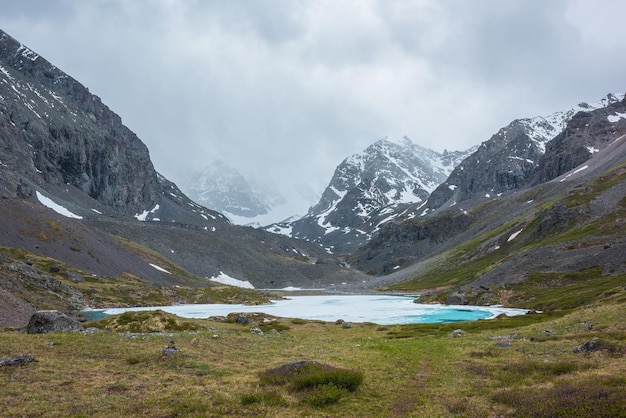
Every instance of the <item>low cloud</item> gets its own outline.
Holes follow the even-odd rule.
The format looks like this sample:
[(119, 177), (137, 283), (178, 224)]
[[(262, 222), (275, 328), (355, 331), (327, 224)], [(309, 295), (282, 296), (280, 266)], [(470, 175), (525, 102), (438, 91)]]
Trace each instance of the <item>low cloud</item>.
[[(536, 116), (569, 107), (581, 101), (599, 99), (606, 93), (623, 90), (625, 28), (620, 22), (626, 11), (622, 1), (495, 1), (393, 1), (373, 0), (296, 2), (290, 1), (192, 1), (151, 0), (49, 1), (22, 0), (3, 8), (0, 27), (77, 79), (102, 98), (148, 146), (157, 169), (179, 183), (189, 168), (199, 169), (219, 157), (258, 181), (265, 178), (284, 191), (297, 190), (299, 182), (323, 188), (339, 161), (385, 136), (409, 136), (415, 143), (435, 149), (464, 149), (484, 141), (514, 118)], [(291, 199), (296, 213), (305, 213), (309, 203), (296, 196)]]

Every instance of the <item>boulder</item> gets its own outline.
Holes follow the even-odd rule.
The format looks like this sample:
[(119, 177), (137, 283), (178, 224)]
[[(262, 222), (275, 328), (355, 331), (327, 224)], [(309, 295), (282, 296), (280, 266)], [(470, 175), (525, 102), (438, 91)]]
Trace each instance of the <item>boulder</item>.
[(587, 353), (599, 350), (601, 349), (600, 343), (599, 343), (597, 338), (596, 337), (592, 338), (592, 339), (577, 347), (572, 351), (575, 353)]
[(465, 305), (468, 303), (464, 295), (460, 293), (456, 292), (450, 294), (445, 302), (449, 305)]
[(82, 326), (77, 318), (70, 317), (58, 311), (52, 310), (46, 310), (42, 311), (38, 311), (33, 314), (27, 326), (27, 334), (39, 334), (58, 331), (66, 332), (67, 331), (78, 331), (82, 329)]
[(34, 357), (30, 355), (18, 355), (20, 356), (7, 357), (9, 358), (0, 359), (0, 367), (3, 366), (18, 366), (26, 363), (35, 361)]

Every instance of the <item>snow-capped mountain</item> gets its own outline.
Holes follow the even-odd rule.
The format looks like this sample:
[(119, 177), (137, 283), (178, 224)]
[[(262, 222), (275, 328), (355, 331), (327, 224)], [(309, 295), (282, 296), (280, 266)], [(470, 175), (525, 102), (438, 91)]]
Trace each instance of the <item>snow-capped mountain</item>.
[(501, 129), (488, 140), (482, 143), (477, 150), (454, 169), (447, 180), (433, 191), (425, 204), (408, 211), (405, 216), (423, 216), (434, 211), (447, 208), (463, 201), (491, 199), (517, 189), (527, 182), (529, 176), (539, 165), (541, 159), (545, 153), (547, 144), (563, 132), (569, 122), (580, 112), (587, 113), (597, 109), (601, 109), (621, 101), (623, 94), (610, 94), (601, 100), (593, 104), (583, 103), (565, 111), (556, 112), (544, 117), (517, 119)]
[(301, 217), (308, 207), (319, 199), (324, 186), (313, 181), (306, 184), (300, 181), (294, 181), (293, 187), (280, 188), (271, 180), (262, 180), (250, 173), (244, 174), (223, 160), (217, 160), (200, 171), (188, 173), (183, 180), (185, 193), (196, 202), (224, 214), (233, 224), (246, 226), (259, 227), (278, 222), (286, 222), (290, 219), (296, 219)]
[(330, 251), (343, 253), (353, 250), (365, 242), (383, 220), (388, 220), (396, 210), (406, 204), (424, 202), (432, 192), (472, 150), (440, 153), (414, 144), (408, 137), (395, 140), (387, 138), (377, 141), (362, 152), (346, 158), (337, 168), (330, 182), (318, 203), (310, 208), (306, 216), (296, 221), (271, 225), (268, 230), (319, 243)]
[(262, 200), (260, 195), (256, 193), (240, 172), (220, 159), (202, 169), (199, 173), (194, 173), (188, 183), (185, 190), (191, 199), (200, 204), (224, 214), (236, 223), (239, 218), (249, 219), (261, 215), (267, 214), (271, 207), (270, 202)]
[[(490, 257), (488, 272), (483, 269), (475, 277), (479, 278), (477, 287), (490, 291), (494, 282), (499, 284), (529, 276), (528, 271), (581, 271), (592, 266), (605, 265), (623, 259), (624, 250), (621, 245), (624, 229), (617, 212), (621, 210), (625, 192), (623, 167), (626, 153), (626, 97), (622, 94), (611, 94), (598, 104), (579, 106), (573, 111), (555, 113), (552, 118), (519, 119), (503, 128), (456, 168), (448, 179), (433, 192), (425, 205), (415, 205), (390, 222), (385, 223), (371, 239), (348, 258), (351, 265), (374, 274), (386, 274), (398, 271), (447, 247), (451, 249), (473, 240), (473, 249), (464, 255), (474, 260), (498, 252), (505, 256), (495, 263)], [(510, 258), (511, 242), (518, 242), (519, 236), (526, 240), (523, 253)], [(538, 244), (543, 238), (551, 242), (546, 245)], [(615, 247), (619, 248), (614, 254), (606, 253)], [(532, 247), (534, 254), (524, 252)], [(557, 135), (546, 142), (548, 135)], [(516, 279), (516, 271), (523, 271)], [(580, 243), (586, 239), (587, 245)]]

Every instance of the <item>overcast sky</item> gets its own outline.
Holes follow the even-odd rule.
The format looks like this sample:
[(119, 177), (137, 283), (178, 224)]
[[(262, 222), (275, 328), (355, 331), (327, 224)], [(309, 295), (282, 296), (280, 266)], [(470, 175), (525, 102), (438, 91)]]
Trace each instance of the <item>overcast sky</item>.
[[(337, 164), (381, 138), (407, 136), (416, 143), (438, 151), (469, 148), (484, 141), (515, 118), (543, 115), (570, 107), (582, 101), (596, 101), (610, 92), (623, 92), (626, 72), (626, 2), (619, 0), (325, 0), (309, 1), (287, 0), (0, 0), (0, 27), (83, 84), (102, 99), (148, 145), (156, 169), (179, 184), (188, 168), (200, 168), (220, 157), (249, 177), (276, 182), (276, 186), (290, 196), (297, 181), (318, 186), (327, 184)], [(292, 197), (295, 213), (304, 214), (309, 204)]]

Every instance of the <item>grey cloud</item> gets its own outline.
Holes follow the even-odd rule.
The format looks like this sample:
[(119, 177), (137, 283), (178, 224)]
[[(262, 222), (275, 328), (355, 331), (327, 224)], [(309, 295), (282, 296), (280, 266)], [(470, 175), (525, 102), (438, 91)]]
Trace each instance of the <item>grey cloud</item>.
[(618, 0), (579, 1), (571, 0), (539, 1), (535, 0), (417, 1), (412, 0), (296, 1), (139, 0), (57, 1), (2, 1), (1, 27), (81, 82), (121, 116), (148, 146), (158, 171), (179, 182), (188, 167), (198, 168), (218, 158), (258, 179), (265, 177), (284, 190), (298, 189), (298, 182), (326, 183), (338, 162), (382, 137), (406, 135), (419, 144), (439, 150), (467, 148), (484, 140), (514, 118), (533, 116), (562, 109), (584, 100), (596, 100), (608, 92), (624, 90), (626, 28), (620, 23), (626, 7)]

